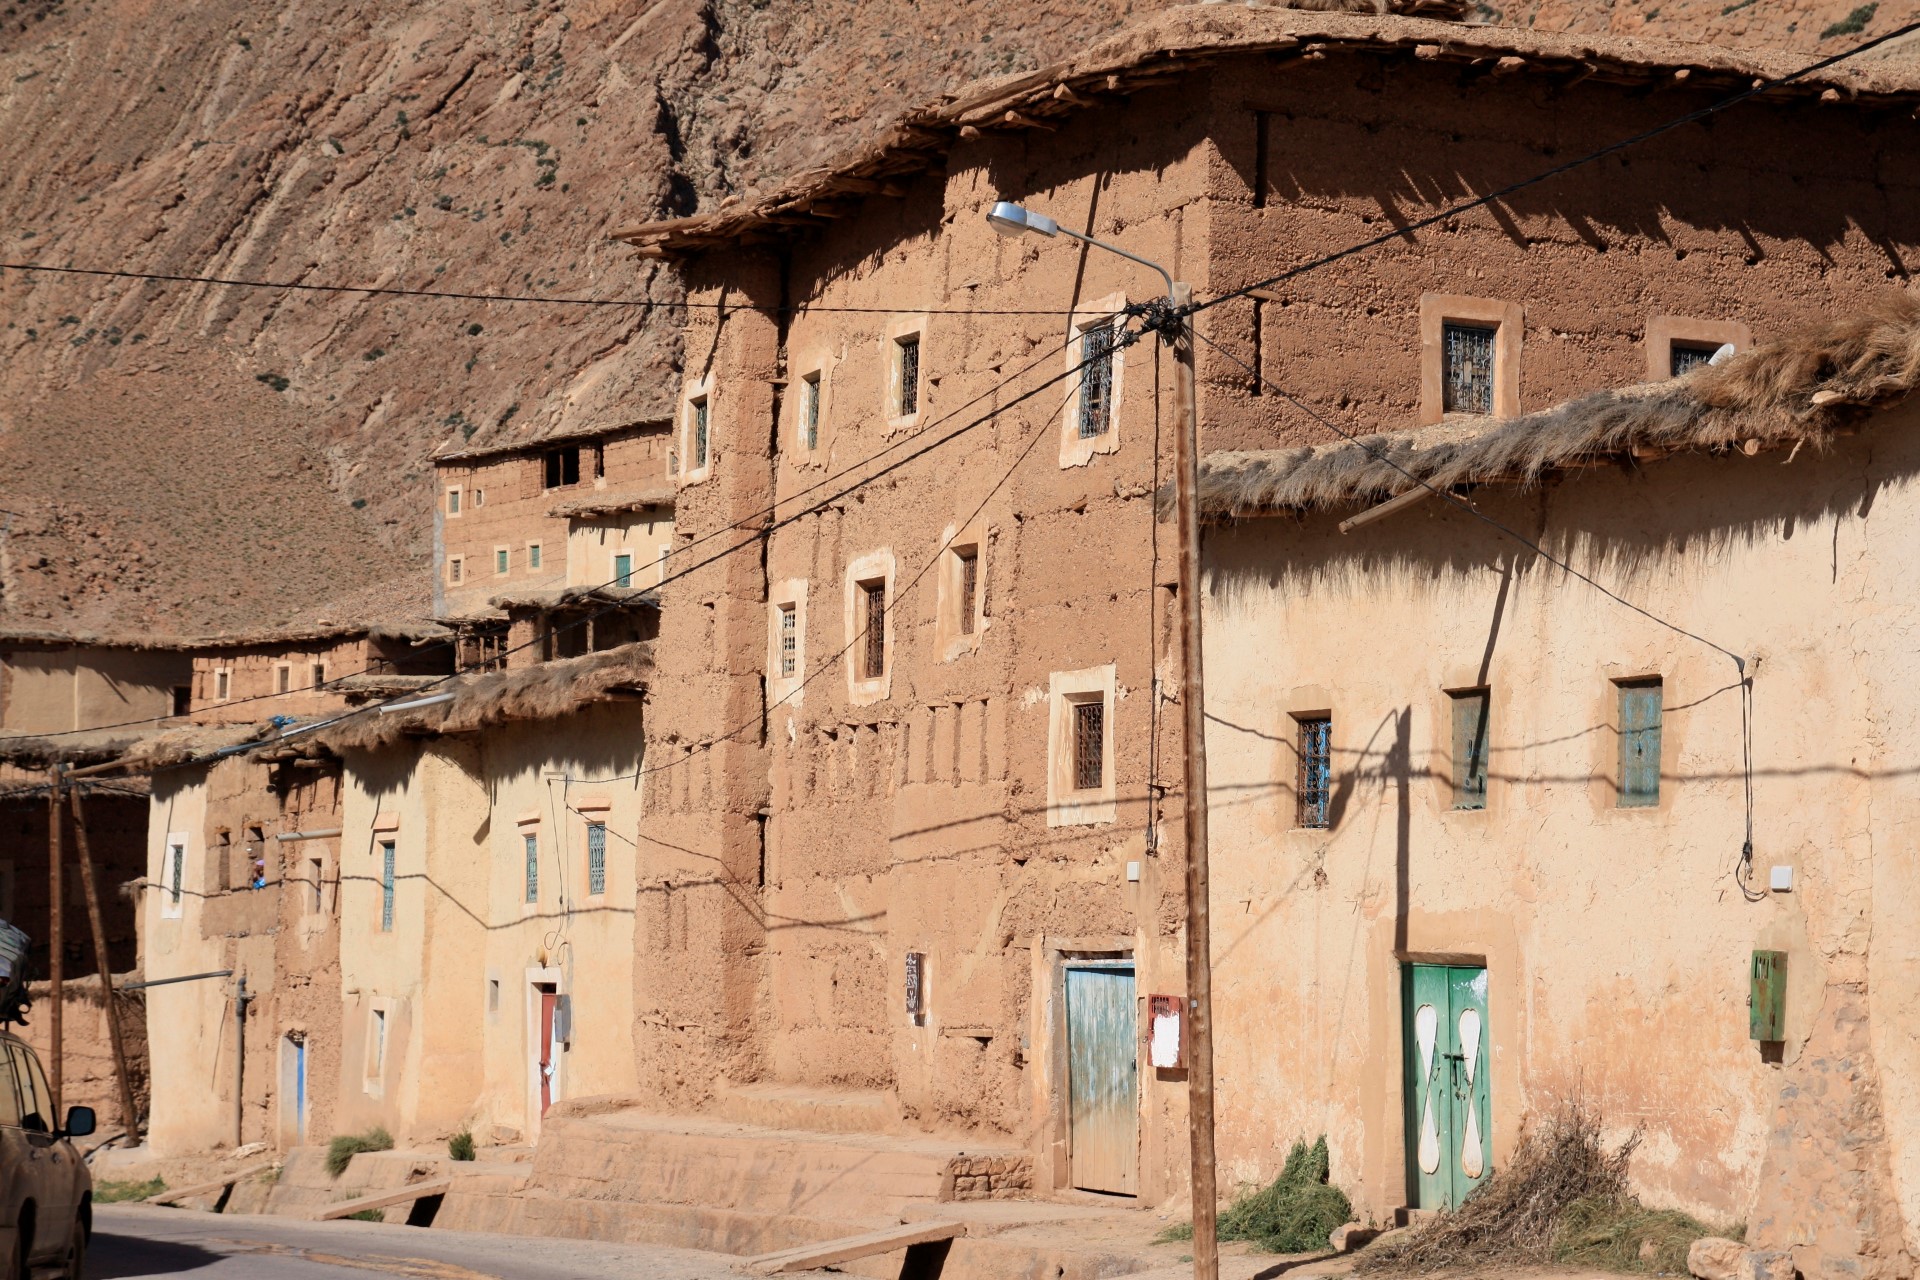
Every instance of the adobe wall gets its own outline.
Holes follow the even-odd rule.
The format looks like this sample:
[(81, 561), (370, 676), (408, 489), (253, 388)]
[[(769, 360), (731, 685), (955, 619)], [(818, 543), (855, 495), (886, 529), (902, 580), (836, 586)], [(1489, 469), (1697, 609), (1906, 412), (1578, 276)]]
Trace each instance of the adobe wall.
[(671, 507), (652, 507), (639, 510), (595, 517), (575, 517), (568, 521), (567, 585), (595, 587), (614, 582), (616, 574), (615, 556), (624, 553), (632, 556), (632, 587), (656, 586), (670, 567), (662, 563), (674, 544), (674, 515)]
[[(1221, 1160), (1231, 1178), (1270, 1179), (1294, 1139), (1329, 1135), (1335, 1181), (1377, 1218), (1406, 1203), (1399, 968), (1406, 957), (1476, 956), (1488, 966), (1493, 1159), (1498, 1168), (1524, 1121), (1577, 1090), (1602, 1111), (1613, 1138), (1642, 1133), (1632, 1175), (1642, 1196), (1719, 1222), (1743, 1220), (1759, 1248), (1790, 1248), (1805, 1275), (1907, 1275), (1919, 1250), (1907, 1206), (1920, 1201), (1920, 1132), (1914, 1129), (1914, 871), (1901, 836), (1915, 813), (1913, 692), (1902, 661), (1915, 573), (1906, 551), (1920, 522), (1920, 406), (1906, 405), (1823, 454), (1677, 458), (1631, 471), (1598, 469), (1527, 492), (1482, 487), (1478, 505), (1654, 615), (1747, 657), (1753, 676), (1754, 901), (1733, 879), (1746, 829), (1739, 676), (1730, 658), (1601, 596), (1467, 514), (1431, 502), (1341, 536), (1335, 512), (1209, 530), (1206, 626)], [(1649, 674), (1665, 680), (1659, 807), (1618, 809), (1615, 679)], [(1448, 688), (1492, 688), (1488, 796), (1484, 811), (1453, 810)], [(1326, 831), (1295, 828), (1296, 712), (1333, 709), (1333, 826)], [(1748, 963), (1755, 948), (1788, 952), (1787, 1038), (1777, 1058), (1748, 1037)], [(1793, 867), (1792, 892), (1764, 892), (1773, 865)]]
[[(1742, 324), (1758, 342), (1856, 308), (1877, 291), (1905, 282), (1920, 258), (1920, 174), (1903, 161), (1920, 146), (1920, 125), (1904, 113), (1833, 104), (1751, 102), (1305, 276), (1278, 286), (1285, 301), (1238, 300), (1207, 311), (1202, 331), (1244, 361), (1254, 360), (1256, 305), (1264, 374), (1350, 433), (1413, 426), (1421, 405), (1420, 297), (1459, 294), (1520, 304), (1525, 316), (1518, 407), (1527, 411), (1648, 377), (1647, 339), (1655, 316)], [(1724, 97), (1724, 90), (1669, 83), (1652, 91), (1521, 71), (1465, 70), (1419, 59), (1341, 54), (1230, 59), (1208, 75), (1215, 145), (1206, 188), (1213, 225), (1210, 284), (1218, 291), (1250, 284), (1577, 157)], [(1199, 361), (1208, 382), (1208, 449), (1324, 442), (1332, 435), (1273, 392), (1250, 396), (1251, 375), (1202, 343)]]
[(168, 715), (172, 712), (174, 687), (188, 684), (190, 658), (177, 651), (78, 647), (58, 649), (12, 649), (0, 663), (0, 727), (10, 733), (30, 734), (85, 729)]
[[(63, 981), (62, 1047), (63, 1053), (62, 1112), (78, 1104), (95, 1109), (101, 1137), (126, 1127), (104, 996), (97, 975)], [(115, 996), (137, 1113), (144, 1115), (150, 1110), (145, 1002), (140, 992), (116, 992)], [(49, 1010), (50, 984), (43, 981), (30, 984), (34, 1011), (26, 1025), (10, 1028), (32, 1046), (50, 1073), (52, 1062)], [(115, 974), (115, 986), (138, 979), (137, 973)]]
[[(229, 651), (197, 653), (193, 658), (191, 715), (198, 724), (259, 723), (275, 715), (315, 718), (339, 712), (348, 706), (344, 698), (330, 690), (315, 691), (314, 666), (322, 667), (322, 679), (329, 682), (368, 671), (385, 672), (364, 635), (333, 641), (320, 640), (297, 645), (264, 645)], [(286, 666), (289, 693), (279, 694), (279, 667)], [(219, 697), (217, 675), (228, 673), (227, 697)]]

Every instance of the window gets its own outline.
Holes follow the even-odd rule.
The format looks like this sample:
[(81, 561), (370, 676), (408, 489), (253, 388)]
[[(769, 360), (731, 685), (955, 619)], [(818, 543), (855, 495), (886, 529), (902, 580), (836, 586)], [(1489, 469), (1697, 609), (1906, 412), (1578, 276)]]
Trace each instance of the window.
[(1449, 321), (1442, 326), (1444, 373), (1444, 411), (1487, 415), (1494, 413), (1494, 353), (1497, 328)]
[(542, 543), (528, 543), (527, 550), (527, 566), (530, 571), (538, 571), (542, 569), (542, 556), (543, 552)]
[[(215, 839), (214, 864), (217, 878), (216, 883), (219, 890), (224, 891), (231, 888), (235, 877), (231, 836), (230, 832), (223, 828), (216, 833)], [(242, 878), (244, 878), (244, 868), (242, 868)]]
[(549, 450), (544, 456), (544, 487), (549, 489), (577, 484), (580, 478), (579, 449), (573, 446)]
[(1090, 326), (1082, 331), (1079, 358), (1082, 363), (1079, 402), (1078, 433), (1080, 440), (1092, 439), (1105, 435), (1111, 428), (1114, 354), (1116, 347), (1115, 322), (1108, 320)]
[(538, 847), (537, 834), (527, 833), (523, 835), (525, 864), (524, 869), (524, 901), (530, 904), (538, 902)]
[(473, 506), (477, 508), (485, 505), (485, 490), (477, 488), (474, 492), (473, 497)]
[(1453, 808), (1459, 810), (1478, 810), (1486, 808), (1487, 762), (1490, 698), (1488, 689), (1455, 692), (1450, 695), (1452, 706)]
[(489, 978), (487, 985), (487, 1008), (489, 1013), (498, 1013), (500, 1006), (500, 999), (501, 983), (499, 979)]
[(1670, 344), (1669, 359), (1671, 375), (1677, 377), (1709, 364), (1718, 349), (1718, 344), (1697, 344), (1676, 341)]
[(391, 932), (394, 924), (396, 847), (394, 840), (382, 840), (379, 845), (382, 861), (381, 884), (381, 915), (380, 932)]
[(460, 585), (464, 578), (464, 558), (459, 556), (449, 558), (448, 567), (448, 580), (451, 585)]
[(447, 489), (447, 516), (456, 517), (460, 515), (462, 510), (462, 489), (456, 485)]
[(779, 605), (778, 632), (778, 672), (781, 678), (790, 678), (796, 675), (798, 660), (798, 614), (797, 603)]
[(1298, 769), (1296, 826), (1303, 828), (1326, 828), (1330, 826), (1331, 768), (1331, 719), (1327, 716), (1297, 717), (1298, 737)]
[(184, 864), (186, 845), (184, 837), (176, 837), (169, 840), (167, 875), (169, 913), (176, 916), (181, 913), (183, 892)]
[(322, 858), (312, 857), (307, 859), (307, 870), (311, 888), (308, 897), (309, 914), (320, 915), (324, 908), (324, 864)]
[(631, 587), (633, 575), (633, 555), (629, 552), (620, 552), (613, 557), (613, 584), (620, 587)]
[(322, 689), (326, 684), (326, 667), (324, 661), (316, 661), (310, 665), (310, 687), (315, 690)]
[(860, 642), (860, 678), (870, 680), (883, 678), (885, 670), (886, 583), (884, 579), (857, 582), (859, 610), (858, 616), (863, 632)]
[(229, 670), (222, 669), (214, 672), (214, 696), (216, 701), (227, 701), (230, 695), (230, 680), (231, 674)]
[(1104, 735), (1105, 705), (1103, 699), (1072, 702), (1074, 789), (1083, 791), (1103, 788), (1105, 780)]
[(171, 699), (172, 713), (175, 717), (190, 714), (192, 698), (191, 686), (174, 686), (171, 691)]
[(802, 447), (810, 452), (818, 448), (821, 387), (822, 372), (817, 370), (804, 376), (801, 384), (800, 419)]
[(915, 415), (919, 408), (920, 353), (920, 335), (916, 333), (904, 335), (896, 339), (894, 356), (895, 368), (896, 400), (894, 411), (897, 416), (908, 417)]
[(288, 694), (291, 690), (291, 664), (282, 663), (275, 665), (274, 681), (276, 694)]
[(709, 455), (709, 416), (708, 399), (704, 394), (693, 398), (689, 403), (689, 470), (698, 471), (707, 468)]
[(247, 841), (243, 851), (243, 865), (241, 869), (241, 878), (250, 888), (257, 889), (264, 887), (266, 882), (265, 839), (263, 828), (251, 825), (246, 832)]
[(371, 1021), (369, 1035), (367, 1076), (370, 1082), (377, 1082), (384, 1071), (384, 1054), (387, 1036), (387, 1010), (375, 1008), (371, 1010)]
[(958, 564), (957, 601), (959, 633), (963, 635), (971, 635), (975, 633), (978, 593), (979, 550), (977, 546), (954, 548)]
[(508, 574), (510, 565), (510, 555), (507, 548), (496, 548), (495, 553), (495, 576), (503, 576)]
[(1620, 751), (1618, 807), (1653, 807), (1659, 804), (1663, 683), (1659, 677), (1618, 682)]
[(589, 895), (601, 895), (605, 894), (606, 870), (606, 826), (602, 823), (590, 823), (587, 827), (587, 890)]

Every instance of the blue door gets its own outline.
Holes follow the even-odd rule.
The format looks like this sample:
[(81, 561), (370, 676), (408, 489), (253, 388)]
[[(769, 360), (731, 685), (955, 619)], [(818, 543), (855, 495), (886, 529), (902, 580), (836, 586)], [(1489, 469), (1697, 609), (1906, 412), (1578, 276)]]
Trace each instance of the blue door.
[(1068, 1131), (1070, 1180), (1077, 1189), (1130, 1195), (1137, 1194), (1138, 1111), (1135, 976), (1131, 963), (1068, 967), (1066, 974), (1068, 1073)]
[(304, 1143), (307, 1127), (306, 1074), (306, 1048), (304, 1039), (295, 1042), (295, 1059), (294, 1063), (295, 1083), (295, 1099), (296, 1143)]

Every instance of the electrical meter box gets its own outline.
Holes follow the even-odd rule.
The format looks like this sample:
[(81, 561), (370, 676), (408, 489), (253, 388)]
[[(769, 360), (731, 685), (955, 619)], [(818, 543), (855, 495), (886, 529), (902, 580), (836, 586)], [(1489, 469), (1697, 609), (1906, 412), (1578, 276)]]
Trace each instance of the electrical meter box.
[(1756, 949), (1752, 954), (1750, 997), (1750, 1039), (1763, 1042), (1777, 1042), (1785, 1039), (1784, 1009), (1787, 963), (1787, 952)]

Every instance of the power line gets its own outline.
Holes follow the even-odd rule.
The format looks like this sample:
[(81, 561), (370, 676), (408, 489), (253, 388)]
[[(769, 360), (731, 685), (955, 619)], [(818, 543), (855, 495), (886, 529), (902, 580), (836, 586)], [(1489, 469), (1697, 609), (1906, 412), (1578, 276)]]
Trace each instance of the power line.
[(1646, 141), (1687, 124), (1715, 115), (1758, 95), (1816, 73), (1887, 42), (1920, 29), (1920, 21), (1915, 21), (1777, 78), (1759, 80), (1741, 92), (1485, 194), (1447, 206), (1440, 211), (1314, 259), (1270, 277), (1189, 306), (1184, 312), (1189, 315), (1285, 282), (1312, 271), (1391, 242), (1474, 209), (1493, 204), (1517, 192)]
[(427, 298), (488, 303), (537, 304), (565, 306), (728, 311), (788, 313), (911, 315), (1055, 316), (1070, 314), (1070, 309), (996, 309), (908, 307), (904, 308), (713, 302), (502, 294), (364, 285), (325, 284), (65, 266), (37, 263), (0, 262), (0, 269), (163, 283), (178, 283), (343, 294)]

